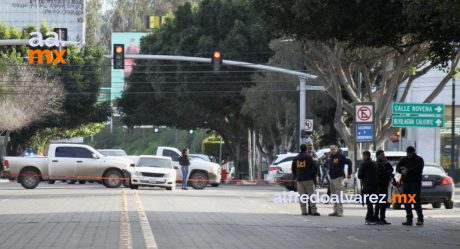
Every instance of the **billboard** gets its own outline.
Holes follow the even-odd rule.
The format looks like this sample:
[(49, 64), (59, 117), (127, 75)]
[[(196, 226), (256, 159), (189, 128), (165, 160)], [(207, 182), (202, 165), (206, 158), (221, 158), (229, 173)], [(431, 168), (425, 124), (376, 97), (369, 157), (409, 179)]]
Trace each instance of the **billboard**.
[(12, 27), (19, 29), (21, 29), (27, 26), (35, 26), (40, 25), (45, 21), (50, 28), (67, 28), (68, 32), (68, 40), (84, 43), (85, 39), (85, 0), (0, 0), (0, 22)]
[[(113, 49), (113, 44), (124, 44), (125, 48), (125, 54), (140, 54), (140, 39), (149, 33), (143, 32), (113, 32), (111, 40), (112, 44), (111, 48)], [(122, 92), (125, 90), (125, 80), (130, 74), (132, 70), (134, 63), (134, 59), (125, 59), (125, 69), (111, 69), (111, 100), (121, 97)]]

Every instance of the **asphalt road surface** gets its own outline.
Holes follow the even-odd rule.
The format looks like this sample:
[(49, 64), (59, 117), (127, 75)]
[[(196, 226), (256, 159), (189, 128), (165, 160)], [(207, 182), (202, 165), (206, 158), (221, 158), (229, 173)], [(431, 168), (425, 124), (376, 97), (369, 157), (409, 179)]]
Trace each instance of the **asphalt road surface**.
[(301, 216), (298, 204), (279, 204), (273, 202), (274, 195), (283, 193), (284, 189), (278, 186), (246, 186), (224, 185), (216, 188), (210, 187), (203, 190), (183, 190), (169, 191), (161, 189), (145, 188), (134, 190), (124, 188), (108, 189), (99, 184), (71, 185), (59, 182), (53, 185), (42, 182), (37, 189), (29, 190), (23, 189), (18, 183), (9, 183), (2, 180), (0, 184), (0, 249), (25, 248), (118, 248), (122, 249), (131, 248), (188, 248), (244, 249), (255, 248), (265, 249), (270, 248), (286, 249), (291, 248), (367, 248), (460, 248), (460, 199), (455, 205), (454, 209), (432, 209), (430, 205), (424, 205), (425, 223), (423, 227), (407, 227), (400, 225), (405, 219), (405, 210), (388, 210), (387, 216), (392, 225), (364, 225), (365, 208), (357, 204), (346, 204), (344, 208), (345, 217), (327, 217), (328, 213), (332, 212), (332, 206), (327, 204), (318, 205), (321, 217)]

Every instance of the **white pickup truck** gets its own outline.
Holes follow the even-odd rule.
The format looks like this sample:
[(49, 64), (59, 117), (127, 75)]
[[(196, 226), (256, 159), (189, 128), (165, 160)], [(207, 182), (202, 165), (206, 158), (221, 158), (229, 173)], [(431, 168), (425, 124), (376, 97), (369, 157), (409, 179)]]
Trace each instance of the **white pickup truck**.
[(42, 180), (90, 180), (101, 181), (108, 188), (118, 188), (124, 181), (128, 175), (127, 170), (132, 162), (126, 159), (114, 157), (106, 157), (90, 146), (77, 144), (50, 144), (47, 152), (47, 156), (37, 157), (4, 157), (4, 168), (3, 175), (12, 180), (17, 180), (25, 189), (34, 189)]
[[(191, 164), (189, 167), (189, 174), (188, 178), (191, 186), (195, 189), (203, 189), (209, 184), (214, 187), (219, 186), (221, 178), (221, 170), (219, 165), (215, 163), (209, 162), (204, 160), (191, 158)], [(176, 172), (176, 182), (182, 182), (182, 172), (181, 167), (179, 164), (178, 159), (181, 155), (181, 152), (177, 148), (169, 147), (162, 147), (158, 147), (156, 155), (159, 156), (170, 157), (173, 161), (174, 166), (177, 167)]]

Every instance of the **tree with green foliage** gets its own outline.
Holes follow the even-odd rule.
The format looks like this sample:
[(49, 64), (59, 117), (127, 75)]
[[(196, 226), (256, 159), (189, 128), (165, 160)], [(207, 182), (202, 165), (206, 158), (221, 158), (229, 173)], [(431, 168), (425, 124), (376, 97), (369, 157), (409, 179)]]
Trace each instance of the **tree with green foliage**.
[(86, 11), (85, 17), (86, 19), (85, 42), (87, 45), (96, 46), (98, 43), (101, 37), (101, 24), (102, 26), (101, 17), (101, 11), (102, 5), (101, 0), (87, 0), (86, 5), (85, 11)]
[[(111, 115), (112, 111), (110, 103), (97, 103), (97, 97), (101, 83), (103, 52), (101, 48), (88, 46), (82, 48), (70, 47), (67, 48), (67, 64), (49, 65), (32, 65), (24, 64), (21, 57), (28, 52), (24, 45), (20, 47), (18, 53), (15, 46), (7, 46), (0, 52), (0, 60), (4, 66), (0, 68), (8, 68), (13, 66), (11, 60), (25, 68), (24, 73), (30, 69), (41, 73), (39, 75), (46, 75), (46, 79), (52, 79), (58, 83), (57, 88), (49, 85), (43, 88), (34, 82), (39, 78), (27, 78), (23, 84), (28, 84), (27, 90), (35, 91), (36, 95), (51, 101), (52, 97), (47, 91), (54, 89), (62, 89), (64, 94), (60, 94), (62, 102), (55, 101), (56, 104), (60, 104), (59, 109), (51, 112), (40, 111), (41, 117), (31, 122), (29, 122), (19, 130), (11, 134), (11, 141), (9, 149), (10, 153), (16, 154), (19, 153), (18, 148), (25, 146), (36, 132), (46, 128), (57, 127), (64, 129), (67, 128), (76, 128), (86, 124), (101, 122), (105, 122)], [(9, 37), (28, 39), (30, 32), (36, 31), (35, 27), (25, 27), (20, 38), (15, 30), (4, 28), (0, 24), (0, 30), (8, 30), (10, 31), (1, 33), (4, 37)], [(40, 32), (44, 34), (50, 29), (45, 25), (41, 25)], [(38, 101), (34, 103), (42, 108), (47, 108)], [(22, 71), (18, 69), (18, 74)], [(51, 108), (48, 110), (55, 110)]]
[(352, 148), (354, 129), (350, 122), (353, 114), (353, 103), (367, 101), (376, 103), (375, 132), (378, 147), (386, 140), (391, 131), (391, 122), (388, 117), (388, 109), (398, 89), (403, 83), (407, 82), (404, 93), (398, 101), (404, 102), (408, 92), (414, 81), (435, 67), (449, 62), (451, 66), (446, 68), (447, 74), (435, 90), (427, 97), (426, 102), (433, 100), (445, 86), (454, 73), (460, 58), (458, 43), (460, 38), (458, 29), (460, 22), (458, 18), (451, 18), (459, 7), (460, 1), (434, 1), (399, 0), (391, 1), (382, 0), (368, 1), (351, 0), (347, 1), (333, 0), (275, 0), (271, 1), (253, 0), (253, 7), (258, 10), (267, 25), (281, 36), (287, 36), (301, 42), (306, 59), (304, 63), (307, 69), (318, 77), (336, 103), (336, 112), (333, 121), (335, 127), (349, 148)]
[[(221, 72), (213, 72), (212, 65), (207, 64), (166, 61), (138, 60), (128, 81), (128, 88), (118, 103), (125, 115), (123, 120), (127, 125), (148, 124), (174, 126), (185, 129), (196, 128), (206, 128), (214, 130), (223, 137), (234, 159), (238, 161), (244, 160), (243, 155), (247, 141), (248, 119), (240, 113), (245, 98), (240, 95), (241, 89), (252, 84), (251, 76), (253, 72), (241, 68), (222, 65)], [(271, 54), (268, 45), (270, 40), (270, 36), (250, 11), (246, 1), (204, 0), (195, 9), (188, 3), (179, 7), (174, 14), (175, 18), (141, 40), (141, 51), (145, 54), (161, 54), (210, 57), (212, 49), (218, 49), (223, 51), (224, 59), (232, 59), (257, 63), (265, 63)]]

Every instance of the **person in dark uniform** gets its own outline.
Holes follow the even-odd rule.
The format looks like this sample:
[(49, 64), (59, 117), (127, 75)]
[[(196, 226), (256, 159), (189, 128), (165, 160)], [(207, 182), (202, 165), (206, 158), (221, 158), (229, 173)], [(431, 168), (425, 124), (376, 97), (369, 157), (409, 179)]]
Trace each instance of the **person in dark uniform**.
[(315, 152), (313, 148), (313, 144), (311, 140), (309, 140), (306, 142), (307, 150), (307, 154), (309, 154), (315, 162), (315, 164), (317, 168), (317, 172), (318, 178), (315, 177), (313, 180), (314, 180), (315, 188), (318, 188), (318, 181), (320, 176), (321, 178), (321, 172), (319, 168), (319, 161), (318, 157)]
[[(371, 155), (369, 151), (364, 151), (362, 154), (364, 160), (361, 165), (358, 172), (358, 178), (363, 181), (363, 186), (362, 193), (370, 195), (377, 193), (377, 180), (376, 176), (377, 176), (376, 170), (377, 168), (376, 163), (371, 160)], [(373, 225), (377, 224), (376, 217), (374, 214), (374, 204), (370, 202), (370, 198), (368, 197), (366, 198), (367, 212), (365, 219), (365, 224), (369, 225)]]
[[(404, 194), (415, 194), (415, 202), (414, 206), (417, 214), (417, 221), (416, 225), (420, 226), (424, 224), (424, 220), (420, 198), (421, 190), (422, 174), (424, 166), (424, 162), (423, 158), (417, 155), (414, 147), (410, 146), (406, 150), (407, 156), (402, 158), (398, 163), (396, 167), (396, 171), (401, 174), (400, 183), (402, 186)], [(412, 202), (409, 204), (405, 203), (406, 216), (407, 220), (401, 225), (412, 226), (413, 224)]]
[[(348, 164), (347, 178), (350, 179), (352, 174), (352, 165), (350, 160), (346, 158), (343, 154), (339, 153), (336, 146), (332, 145), (330, 149), (331, 154), (327, 162), (327, 167), (329, 170), (329, 175), (331, 180), (329, 185), (330, 187), (330, 195), (334, 194), (339, 196), (343, 189), (342, 181), (344, 180), (345, 174), (344, 170), (345, 168), (345, 164)], [(343, 203), (334, 203), (334, 212), (329, 214), (329, 216), (343, 217)]]
[[(383, 194), (388, 197), (388, 189), (390, 181), (394, 178), (393, 169), (392, 164), (388, 163), (387, 159), (383, 150), (379, 150), (376, 152), (377, 162), (377, 194)], [(388, 225), (392, 223), (387, 222), (385, 218), (386, 209), (387, 207), (387, 203), (380, 203), (380, 202), (376, 204), (375, 213), (376, 220), (378, 224)]]
[[(301, 152), (295, 157), (292, 163), (291, 170), (292, 168), (293, 180), (297, 180), (297, 188), (299, 195), (306, 194), (310, 196), (314, 193), (315, 189), (315, 185), (313, 179), (317, 177), (317, 168), (313, 159), (312, 156), (307, 153), (307, 147), (304, 143), (300, 147)], [(311, 210), (311, 215), (315, 216), (319, 216), (321, 215), (317, 212), (317, 208), (315, 203), (309, 203)], [(301, 215), (308, 215), (307, 204), (300, 202), (301, 210)]]

